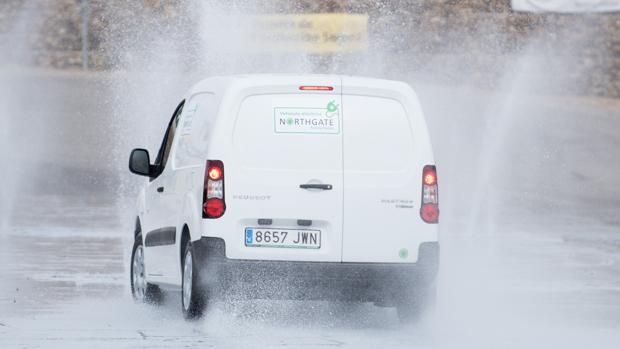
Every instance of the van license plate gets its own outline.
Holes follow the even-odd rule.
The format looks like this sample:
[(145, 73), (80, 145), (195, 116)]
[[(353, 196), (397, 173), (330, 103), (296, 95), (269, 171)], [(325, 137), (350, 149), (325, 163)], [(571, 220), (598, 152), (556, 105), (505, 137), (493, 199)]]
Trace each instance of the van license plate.
[(321, 244), (321, 230), (315, 230), (280, 229), (276, 228), (270, 229), (258, 228), (245, 228), (245, 245), (249, 247), (263, 247), (288, 248), (319, 249)]

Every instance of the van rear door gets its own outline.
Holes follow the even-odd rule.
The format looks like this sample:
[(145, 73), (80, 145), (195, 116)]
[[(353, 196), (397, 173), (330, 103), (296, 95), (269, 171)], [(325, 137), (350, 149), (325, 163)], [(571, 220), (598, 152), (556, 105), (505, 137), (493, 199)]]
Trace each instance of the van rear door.
[(328, 90), (300, 89), (300, 84), (272, 92), (247, 96), (240, 105), (233, 136), (233, 156), (225, 162), (226, 176), (227, 218), (235, 220), (237, 238), (232, 242), (227, 242), (227, 254), (229, 258), (303, 261), (341, 261), (343, 200), (343, 167), (340, 80), (335, 79), (321, 83), (332, 88)]
[(414, 145), (414, 135), (410, 120), (402, 103), (397, 98), (379, 97), (360, 89), (352, 94), (344, 79), (344, 89), (342, 99), (343, 106), (344, 201), (343, 262), (377, 262), (386, 263), (415, 261), (419, 242), (415, 230), (420, 226), (419, 207), (421, 167), (418, 171), (419, 154)]

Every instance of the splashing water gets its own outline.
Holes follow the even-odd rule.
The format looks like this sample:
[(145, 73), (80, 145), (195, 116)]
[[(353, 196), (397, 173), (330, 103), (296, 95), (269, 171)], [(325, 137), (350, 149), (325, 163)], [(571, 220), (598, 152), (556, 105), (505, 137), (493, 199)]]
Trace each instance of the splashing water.
[[(611, 148), (618, 141), (604, 129), (619, 126), (610, 116), (619, 109), (606, 109), (569, 97), (537, 95), (532, 91), (556, 91), (550, 84), (567, 84), (571, 79), (552, 76), (562, 69), (570, 72), (584, 47), (572, 44), (569, 55), (545, 47), (545, 37), (530, 37), (526, 46), (490, 69), (502, 77), (491, 91), (474, 88), (466, 82), (481, 72), (454, 58), (442, 67), (440, 53), (430, 58), (410, 47), (414, 37), (405, 37), (398, 11), (381, 2), (374, 6), (348, 5), (351, 12), (371, 11), (369, 51), (360, 53), (340, 53), (323, 56), (304, 50), (285, 54), (244, 52), (244, 46), (254, 29), (247, 22), (248, 14), (300, 12), (294, 5), (273, 1), (187, 1), (175, 6), (176, 16), (157, 17), (152, 8), (139, 2), (109, 5), (103, 13), (111, 23), (102, 50), (115, 62), (111, 72), (62, 75), (50, 79), (63, 81), (59, 97), (41, 102), (39, 127), (29, 142), (18, 142), (19, 132), (34, 126), (32, 120), (11, 117), (22, 107), (10, 101), (27, 99), (37, 82), (27, 81), (21, 75), (2, 71), (0, 114), (0, 146), (11, 151), (3, 155), (2, 177), (0, 216), (5, 230), (14, 205), (18, 187), (42, 179), (33, 173), (45, 173), (49, 165), (78, 151), (59, 152), (63, 144), (87, 145), (84, 158), (105, 159), (93, 172), (61, 171), (50, 174), (52, 184), (84, 180), (95, 189), (88, 193), (70, 184), (63, 187), (94, 199), (90, 211), (99, 210), (98, 198), (113, 189), (117, 205), (114, 218), (95, 222), (115, 228), (129, 247), (135, 193), (140, 181), (127, 173), (126, 162), (130, 148), (147, 147), (152, 153), (157, 149), (167, 121), (186, 90), (197, 81), (212, 75), (248, 73), (338, 73), (402, 79), (415, 85), (428, 119), (439, 171), (442, 217), (441, 232), (442, 258), (439, 305), (436, 316), (416, 329), (395, 329), (391, 324), (391, 311), (363, 305), (347, 312), (331, 305), (312, 304), (308, 307), (288, 303), (258, 302), (239, 306), (232, 312), (241, 313), (248, 319), (231, 319), (228, 310), (217, 305), (197, 327), (209, 337), (224, 333), (234, 339), (238, 326), (246, 326), (254, 335), (284, 323), (282, 342), (317, 338), (332, 337), (363, 346), (379, 340), (397, 345), (418, 336), (423, 326), (434, 326), (438, 346), (480, 347), (525, 346), (529, 347), (576, 346), (596, 337), (600, 347), (609, 346), (617, 335), (612, 328), (620, 322), (617, 316), (596, 308), (596, 303), (617, 310), (617, 258), (605, 252), (586, 253), (601, 239), (604, 245), (610, 241), (608, 231), (620, 225), (612, 218), (614, 210), (620, 160)], [(493, 22), (480, 24), (468, 39), (474, 41), (479, 34), (498, 32), (489, 45), (498, 53), (508, 40)], [(110, 322), (126, 316), (138, 322), (149, 316), (177, 318), (172, 306), (156, 314), (124, 314), (131, 311), (116, 304)], [(440, 52), (458, 52), (464, 45), (456, 39), (440, 44)], [(31, 7), (21, 17), (19, 28), (27, 28), (39, 12)], [(60, 225), (79, 220), (64, 210), (59, 212)], [(89, 128), (98, 128), (93, 134), (102, 140), (96, 147), (84, 135)], [(75, 160), (64, 166), (81, 170), (94, 164)], [(92, 178), (111, 178), (112, 185), (99, 187)], [(68, 103), (75, 96), (82, 96), (88, 105)], [(84, 83), (86, 95), (79, 95), (74, 86)], [(472, 52), (467, 59), (482, 59), (483, 53)], [(88, 230), (93, 222), (79, 223), (77, 228)], [(34, 54), (25, 45), (18, 56)], [(37, 95), (52, 94), (55, 83)], [(589, 207), (584, 202), (606, 207), (606, 211)], [(56, 130), (76, 124), (67, 134)], [(128, 265), (127, 247), (120, 252)], [(61, 195), (48, 188), (51, 197)], [(179, 320), (174, 328), (185, 328)], [(94, 93), (93, 86), (105, 86)], [(136, 324), (120, 322), (130, 328)], [(60, 198), (58, 207), (67, 203)], [(313, 326), (305, 327), (308, 318)]]

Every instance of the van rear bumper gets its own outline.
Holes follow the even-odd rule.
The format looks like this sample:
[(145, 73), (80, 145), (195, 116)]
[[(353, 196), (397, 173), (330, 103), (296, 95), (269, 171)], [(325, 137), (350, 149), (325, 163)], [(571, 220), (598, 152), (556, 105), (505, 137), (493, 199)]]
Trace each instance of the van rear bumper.
[(425, 242), (419, 246), (418, 262), (405, 264), (389, 263), (348, 263), (326, 262), (301, 262), (227, 259), (225, 252), (225, 241), (219, 238), (204, 237), (194, 243), (194, 250), (201, 267), (201, 281), (211, 297), (215, 298), (292, 299), (363, 301), (389, 303), (404, 292), (414, 292), (417, 287), (426, 287), (434, 282), (439, 266), (439, 242)]

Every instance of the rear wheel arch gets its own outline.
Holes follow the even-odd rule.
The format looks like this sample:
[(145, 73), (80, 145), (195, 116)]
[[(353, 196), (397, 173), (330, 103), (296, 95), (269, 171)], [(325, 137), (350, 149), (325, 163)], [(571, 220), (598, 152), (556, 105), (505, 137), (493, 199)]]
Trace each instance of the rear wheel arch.
[(135, 227), (134, 234), (134, 239), (137, 240), (140, 235), (141, 237), (142, 230), (141, 232), (141, 227), (140, 218), (138, 217), (136, 217)]
[(180, 242), (180, 253), (179, 255), (181, 268), (182, 268), (184, 260), (186, 250), (187, 242), (191, 240), (191, 236), (189, 228), (187, 224), (184, 224), (182, 230)]

